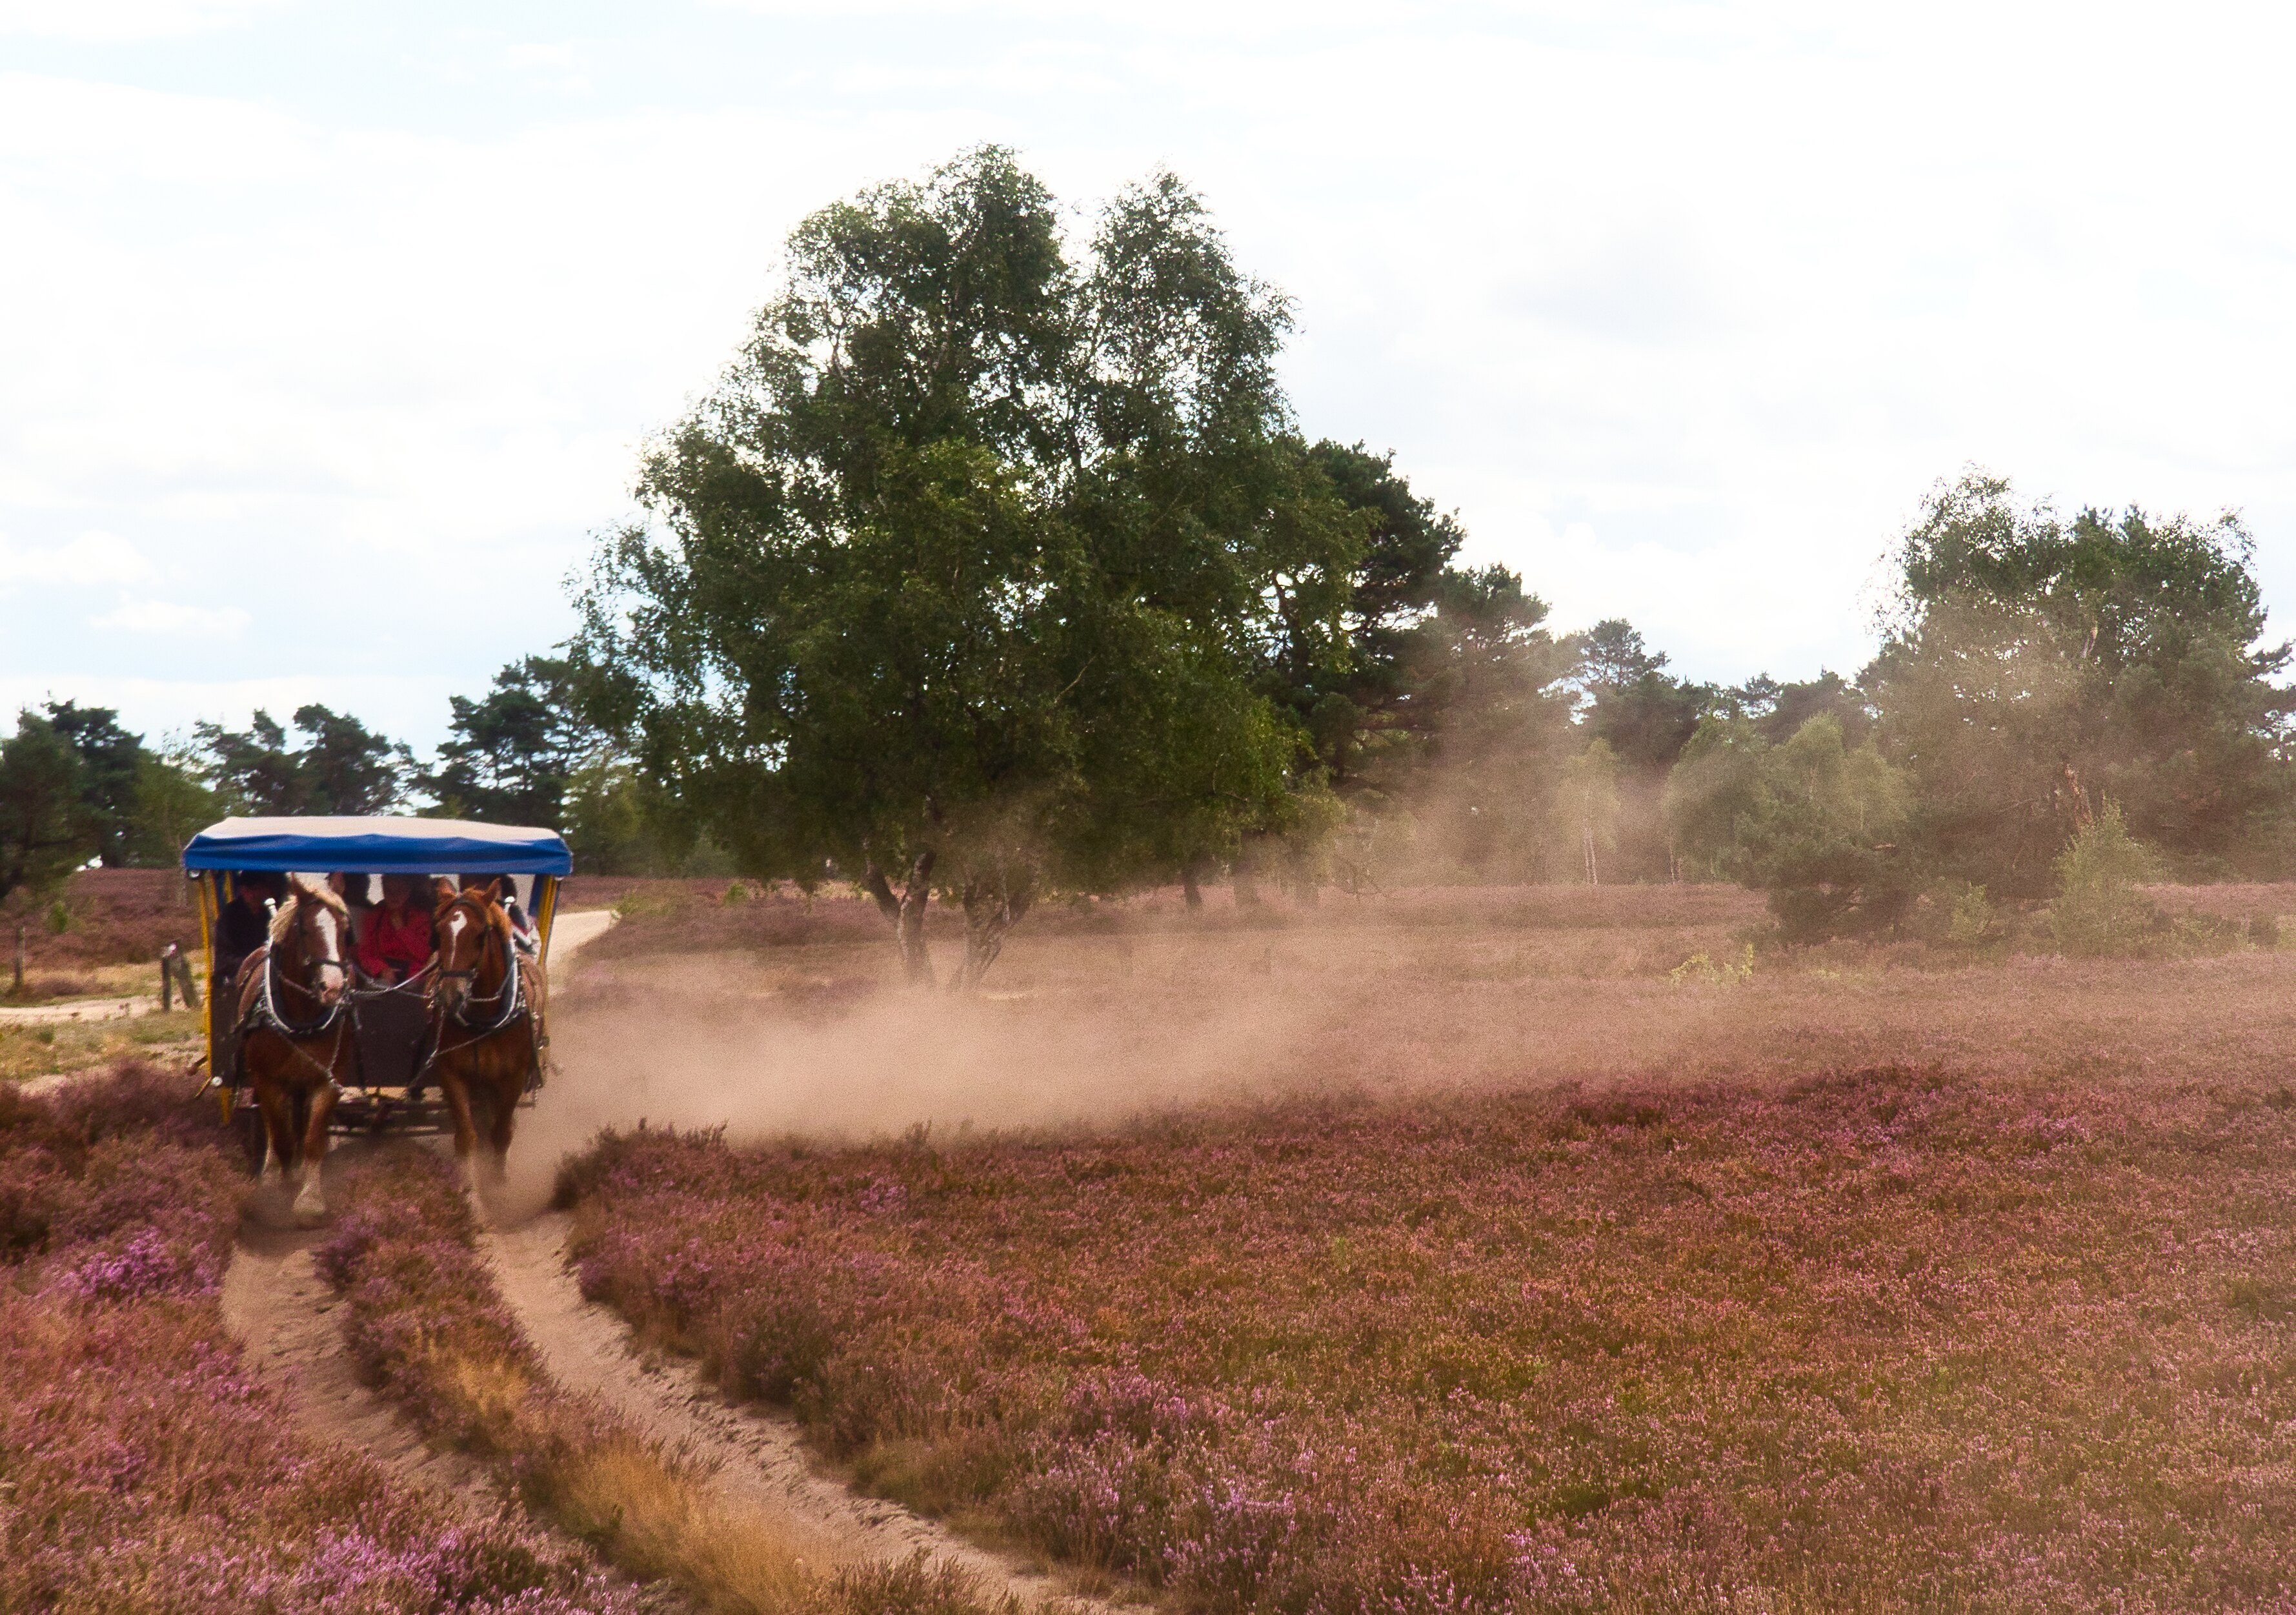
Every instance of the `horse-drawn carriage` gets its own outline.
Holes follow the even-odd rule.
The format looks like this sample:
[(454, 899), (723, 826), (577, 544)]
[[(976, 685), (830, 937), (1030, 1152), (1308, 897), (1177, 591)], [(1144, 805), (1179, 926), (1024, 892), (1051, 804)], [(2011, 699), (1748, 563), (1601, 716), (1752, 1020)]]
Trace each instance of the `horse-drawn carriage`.
[[(542, 1075), (539, 957), (554, 919), (559, 881), (571, 871), (571, 855), (561, 836), (547, 830), (404, 817), (226, 819), (194, 836), (182, 860), (194, 886), (210, 968), (206, 1000), (209, 1071), (226, 1119), (237, 1125), (255, 1163), (281, 1156), (280, 1137), (301, 1139), (317, 1106), (313, 1155), (323, 1154), (325, 1133), (457, 1133), (458, 1148), (468, 1144), (471, 1125), (465, 1084), (443, 1081), (442, 1061), (511, 1032), (523, 1034), (519, 1103), (530, 1104)], [(385, 877), (413, 877), (426, 916), (436, 902), (443, 952), (397, 980), (370, 975), (358, 966), (359, 922), (373, 919), (370, 884)], [(266, 938), (255, 967), (241, 979), (224, 942), (243, 886), (283, 878), (284, 903), (245, 902)], [(265, 1054), (291, 1080), (269, 1085), (294, 1091), (268, 1135), (259, 1101)], [(501, 1116), (497, 1134), (506, 1145), (509, 1118)]]

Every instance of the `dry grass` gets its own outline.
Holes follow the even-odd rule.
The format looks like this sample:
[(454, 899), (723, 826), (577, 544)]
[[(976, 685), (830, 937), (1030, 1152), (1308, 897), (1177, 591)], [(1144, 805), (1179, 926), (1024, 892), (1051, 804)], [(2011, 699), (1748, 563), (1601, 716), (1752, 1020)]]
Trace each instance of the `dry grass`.
[(483, 1457), (535, 1512), (594, 1545), (608, 1561), (633, 1576), (667, 1582), (712, 1615), (860, 1615), (925, 1599), (949, 1615), (980, 1615), (1004, 1608), (923, 1563), (832, 1570), (821, 1549), (762, 1511), (726, 1499), (694, 1466), (636, 1432), (596, 1403), (568, 1394), (549, 1380), (506, 1310), (474, 1248), (471, 1212), (438, 1158), (410, 1149), (390, 1151), (345, 1173), (346, 1196), (357, 1205), (321, 1251), (320, 1268), (348, 1299), (345, 1337), (364, 1374), (401, 1403), (431, 1437)]
[(107, 1067), (118, 1060), (133, 1057), (171, 1060), (200, 1051), (202, 1023), (197, 1013), (181, 1011), (96, 1022), (70, 1022), (36, 1026), (0, 1025), (0, 1083)]
[[(906, 993), (873, 915), (786, 903), (637, 905), (560, 1006), (566, 1066), (530, 1133), (575, 1142), (605, 1122), (658, 1124), (599, 1148), (571, 1176), (586, 1288), (735, 1387), (788, 1404), (873, 1487), (1083, 1563), (1160, 1583), (1187, 1606), (1238, 1611), (2280, 1609), (2296, 1592), (2287, 1258), (2296, 1234), (2296, 952), (2249, 942), (2251, 921), (2296, 910), (2296, 888), (2156, 888), (2161, 908), (2243, 922), (2210, 932), (2212, 951), (2125, 963), (1912, 943), (1758, 952), (1742, 975), (1754, 901), (1720, 888), (1418, 894), (1298, 911), (1185, 913), (1169, 900), (1032, 915), (977, 1000)], [(664, 1137), (661, 1122), (731, 1129), (717, 1138)]]

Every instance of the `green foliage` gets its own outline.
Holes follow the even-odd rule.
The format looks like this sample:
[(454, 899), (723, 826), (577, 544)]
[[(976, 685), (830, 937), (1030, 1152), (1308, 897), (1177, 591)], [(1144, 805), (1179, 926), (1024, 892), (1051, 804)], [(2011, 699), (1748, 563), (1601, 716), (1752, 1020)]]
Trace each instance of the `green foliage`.
[(106, 867), (119, 867), (132, 861), (130, 844), (135, 836), (135, 788), (144, 752), (140, 737), (121, 729), (114, 709), (80, 706), (67, 701), (48, 703), (45, 710), (56, 732), (71, 745), (79, 760), (82, 799), (97, 837), (97, 855)]
[(1947, 932), (1948, 941), (1958, 947), (1979, 947), (1996, 940), (2000, 933), (1999, 914), (1982, 885), (1964, 885), (1952, 897)]
[(2258, 648), (2266, 623), (2248, 535), (2230, 515), (2208, 523), (2085, 508), (2070, 520), (2014, 500), (2005, 481), (1974, 473), (1937, 493), (1899, 548), (1899, 586), (1882, 652), (1862, 680), (1879, 713), (1882, 749), (1912, 772), (1921, 811), (1915, 833), (1937, 867), (2015, 896), (2045, 892), (2056, 857), (2091, 803), (2108, 795), (2123, 807), (2131, 832), (2188, 859), (2232, 866), (2283, 850), (2291, 801), (2285, 754), (2296, 696), (2270, 681), (2289, 665), (2288, 647)]
[(2129, 832), (2120, 805), (2109, 800), (2054, 861), (2059, 893), (2050, 909), (2051, 932), (2064, 952), (2079, 956), (2112, 956), (2141, 952), (2150, 942), (2154, 928), (2155, 910), (2138, 887), (2158, 873), (2154, 858)]
[(44, 915), (44, 925), (50, 935), (63, 935), (72, 927), (72, 916), (69, 906), (61, 896), (51, 901)]
[[(1570, 696), (1562, 684), (1573, 662), (1544, 625), (1549, 608), (1511, 570), (1496, 564), (1472, 570), (1447, 569), (1436, 581), (1431, 608), (1407, 631), (1400, 653), (1407, 699), (1402, 713), (1412, 739), (1414, 771), (1389, 787), (1410, 818), (1415, 873), (1456, 871), (1487, 878), (1522, 880), (1541, 877), (1554, 837), (1551, 798), (1554, 770), (1573, 744)], [(1579, 853), (1575, 829), (1564, 836), (1575, 862)]]
[(1558, 779), (1554, 799), (1554, 813), (1559, 836), (1578, 849), (1581, 878), (1587, 884), (1599, 884), (1603, 857), (1616, 847), (1619, 813), (1618, 761), (1608, 742), (1597, 737), (1565, 762)]
[(1808, 720), (1782, 745), (1771, 745), (1751, 718), (1722, 714), (1703, 721), (1669, 782), (1665, 805), (1667, 822), (1685, 866), (1766, 890), (1786, 938), (1802, 942), (1834, 933), (1892, 926), (1903, 918), (1914, 896), (1914, 865), (1896, 840), (1911, 811), (1910, 782), (1871, 743), (1847, 747), (1840, 721), (1829, 713)]
[(217, 794), (199, 779), (200, 758), (187, 749), (155, 750), (146, 748), (139, 750), (127, 856), (130, 862), (145, 868), (174, 865), (192, 836), (221, 815), (222, 810)]
[(814, 215), (791, 238), (787, 282), (719, 389), (649, 457), (639, 489), (653, 523), (608, 538), (585, 598), (577, 676), (586, 715), (627, 741), (635, 769), (757, 876), (818, 880), (826, 863), (865, 884), (890, 910), (919, 915), (927, 887), (964, 899), (978, 937), (1002, 931), (1045, 881), (1099, 889), (1231, 849), (1245, 832), (1287, 829), (1314, 769), (1301, 722), (1327, 672), (1348, 666), (1345, 624), (1369, 518), (1346, 507), (1289, 426), (1271, 367), (1287, 321), (1283, 299), (1237, 272), (1195, 198), (1168, 175), (1127, 191), (1103, 210), (1080, 261), (1065, 255), (1058, 205), (1006, 152), (984, 147), (914, 185), (886, 185)]
[(572, 708), (569, 666), (564, 659), (531, 655), (501, 668), (485, 696), (450, 696), (449, 737), (422, 783), (445, 813), (478, 821), (560, 828), (570, 779), (602, 738), (580, 721)]
[(28, 711), (20, 714), (16, 734), (0, 744), (0, 903), (20, 890), (39, 897), (94, 856), (101, 847), (102, 824), (86, 800), (83, 764), (70, 739), (47, 719)]
[(226, 812), (250, 815), (340, 814), (358, 815), (388, 812), (403, 805), (416, 778), (411, 754), (405, 746), (367, 729), (358, 720), (315, 703), (297, 709), (291, 720), (304, 744), (290, 747), (285, 729), (263, 710), (255, 711), (248, 731), (233, 731), (209, 721), (194, 725), (206, 779)]
[(1668, 972), (1668, 979), (1677, 985), (1698, 985), (1725, 986), (1742, 985), (1750, 980), (1754, 971), (1755, 959), (1753, 944), (1746, 943), (1736, 956), (1718, 960), (1704, 951), (1697, 952)]

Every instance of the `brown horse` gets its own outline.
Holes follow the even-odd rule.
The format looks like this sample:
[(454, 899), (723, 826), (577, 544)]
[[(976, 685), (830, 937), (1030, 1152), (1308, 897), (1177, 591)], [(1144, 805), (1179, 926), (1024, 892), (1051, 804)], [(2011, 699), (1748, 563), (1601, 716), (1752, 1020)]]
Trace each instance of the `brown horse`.
[(479, 1139), (472, 1108), (473, 1091), (483, 1096), (489, 1112), (489, 1182), (504, 1182), (517, 1103), (541, 1072), (546, 982), (540, 961), (517, 953), (499, 879), (458, 891), (444, 879), (436, 884), (433, 932), (438, 952), (432, 993), (437, 1068), (439, 1084), (454, 1121), (456, 1155), (465, 1189), (477, 1190), (472, 1160)]
[(261, 1181), (294, 1189), (293, 1216), (307, 1226), (324, 1219), (325, 1209), (321, 1181), (332, 1111), (339, 1085), (356, 1058), (345, 994), (349, 927), (347, 910), (340, 897), (299, 877), (291, 881), (289, 900), (274, 914), (267, 943), (242, 963), (236, 980), (241, 1070), (252, 1086), (265, 1126), (266, 1147)]

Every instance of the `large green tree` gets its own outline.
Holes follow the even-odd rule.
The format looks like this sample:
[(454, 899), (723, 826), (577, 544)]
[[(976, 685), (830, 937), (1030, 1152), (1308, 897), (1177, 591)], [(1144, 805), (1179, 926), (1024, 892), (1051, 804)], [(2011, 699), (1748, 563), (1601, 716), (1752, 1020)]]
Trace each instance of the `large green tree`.
[(140, 737), (119, 726), (116, 710), (63, 702), (46, 704), (45, 713), (55, 732), (71, 745), (78, 759), (83, 802), (98, 839), (97, 855), (106, 867), (119, 867), (129, 861), (135, 821), (136, 787), (144, 750)]
[(1272, 367), (1287, 321), (1283, 299), (1240, 272), (1196, 198), (1168, 175), (1126, 191), (1102, 211), (1080, 254), (1068, 251), (1055, 199), (1007, 152), (983, 147), (914, 184), (887, 185), (815, 214), (791, 238), (785, 285), (715, 391), (647, 456), (638, 491), (652, 519), (602, 545), (576, 649), (586, 713), (627, 743), (637, 767), (754, 873), (816, 879), (829, 868), (860, 881), (893, 919), (913, 977), (929, 976), (922, 920), (934, 890), (961, 901), (967, 918), (966, 982), (988, 967), (1007, 930), (1048, 881), (1098, 890), (1231, 848), (1246, 831), (1282, 829), (1309, 761), (1302, 732), (1267, 688), (1290, 671), (1334, 660), (1364, 529), (1294, 435)]
[(254, 712), (248, 730), (235, 731), (209, 721), (193, 726), (207, 781), (229, 812), (258, 815), (362, 815), (387, 812), (405, 804), (416, 771), (408, 748), (367, 729), (358, 719), (312, 703), (296, 710), (291, 719), (303, 744), (291, 746), (287, 729), (263, 710)]
[(0, 743), (0, 903), (20, 890), (39, 895), (95, 854), (101, 846), (102, 823), (86, 800), (83, 765), (70, 738), (47, 718), (28, 711), (20, 714), (16, 733)]
[(2038, 894), (2048, 888), (2054, 862), (2072, 833), (2106, 798), (2120, 803), (2130, 831), (2201, 871), (2284, 859), (2291, 791), (2287, 754), (2296, 695), (2273, 682), (2289, 665), (2289, 647), (2264, 644), (2265, 618), (2248, 535), (2229, 515), (2210, 522), (2085, 507), (2070, 519), (2016, 499), (2005, 480), (1973, 473), (1936, 491), (1897, 551), (1898, 581), (1880, 654), (1860, 680), (1878, 713), (1883, 752), (1912, 774), (1918, 808), (1910, 832), (1939, 872), (1982, 881), (1998, 892)]
[(482, 697), (450, 696), (449, 735), (423, 785), (446, 813), (482, 821), (557, 828), (562, 824), (570, 784), (597, 748), (599, 737), (572, 711), (567, 663), (562, 658), (530, 655), (501, 668)]

